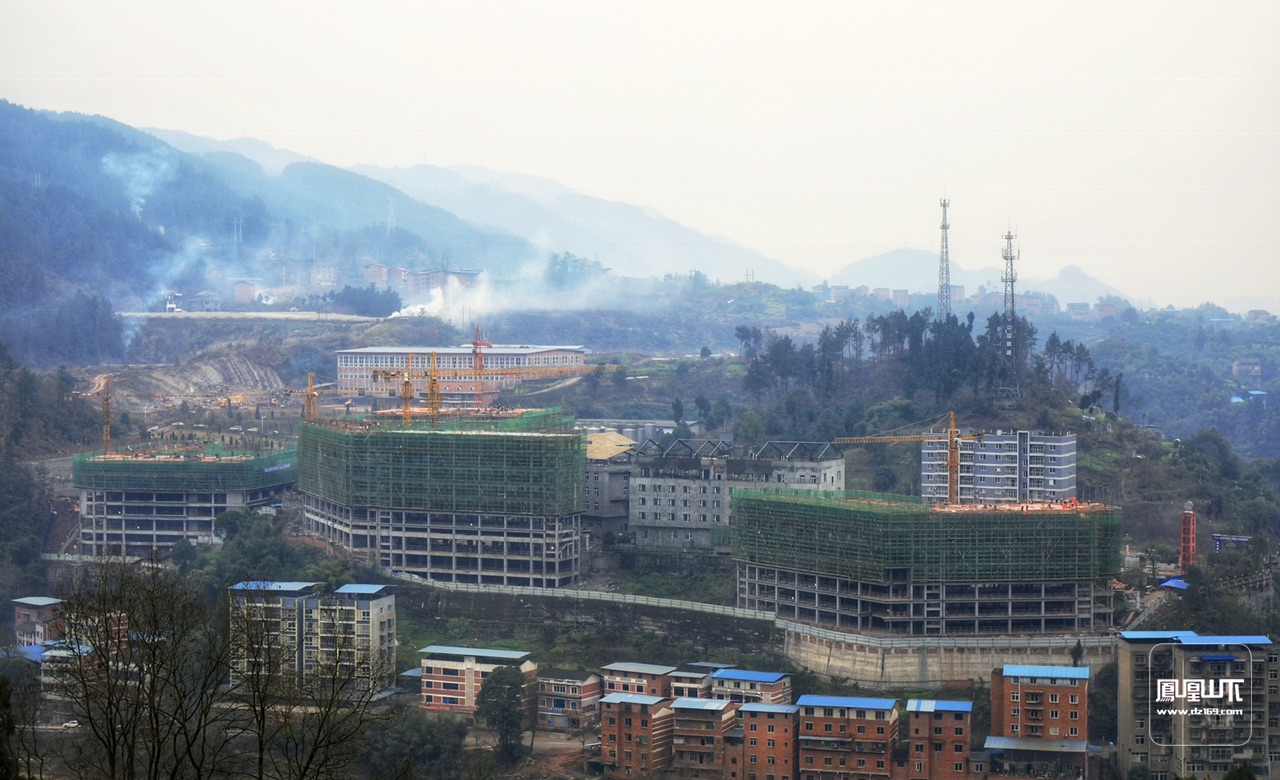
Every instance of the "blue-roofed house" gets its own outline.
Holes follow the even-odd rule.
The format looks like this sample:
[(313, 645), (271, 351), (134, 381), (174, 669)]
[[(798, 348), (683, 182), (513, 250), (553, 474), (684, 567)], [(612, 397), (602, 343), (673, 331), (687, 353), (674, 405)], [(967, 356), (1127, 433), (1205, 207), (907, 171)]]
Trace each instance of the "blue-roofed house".
[(739, 719), (743, 729), (743, 763), (749, 772), (756, 771), (758, 777), (774, 774), (775, 778), (799, 778), (799, 706), (794, 704), (764, 704), (747, 702), (739, 707)]
[(792, 699), (790, 674), (775, 672), (764, 672), (730, 668), (717, 670), (711, 674), (711, 697), (740, 703), (749, 702), (776, 704), (790, 704)]
[(905, 777), (935, 780), (966, 780), (969, 771), (972, 701), (909, 699), (906, 707), (907, 717), (905, 745), (906, 752), (901, 765)]
[[(605, 777), (632, 780), (636, 778), (655, 777), (670, 768), (673, 747), (674, 712), (671, 698), (638, 693), (612, 692), (601, 698), (601, 760)], [(716, 776), (720, 767), (708, 767), (708, 776)]]
[(799, 708), (799, 745), (800, 775), (839, 772), (849, 776), (888, 777), (891, 771), (891, 755), (898, 742), (898, 712), (896, 699), (805, 695), (796, 702)]
[(673, 729), (672, 768), (682, 776), (693, 776), (693, 773), (725, 767), (727, 762), (726, 749), (730, 731), (737, 727), (737, 712), (740, 703), (726, 700), (693, 698), (677, 698), (672, 701)]
[(1007, 664), (993, 671), (991, 690), (991, 735), (983, 746), (989, 750), (1004, 750), (1009, 760), (1048, 764), (1060, 772), (1084, 773), (1087, 742), (1090, 669), (1086, 667), (1043, 665)]

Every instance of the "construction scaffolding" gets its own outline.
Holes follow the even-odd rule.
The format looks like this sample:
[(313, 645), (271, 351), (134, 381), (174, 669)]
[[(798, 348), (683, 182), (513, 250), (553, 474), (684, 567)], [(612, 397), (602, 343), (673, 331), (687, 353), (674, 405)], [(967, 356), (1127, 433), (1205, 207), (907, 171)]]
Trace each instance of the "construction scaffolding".
[(441, 420), (435, 429), (424, 423), (407, 426), (371, 418), (300, 425), (298, 490), (341, 506), (404, 510), (555, 517), (579, 514), (585, 509), (586, 485), (585, 437), (573, 432), (572, 418), (555, 409)]
[(1120, 567), (1120, 512), (1113, 507), (1090, 503), (1066, 508), (1055, 505), (1000, 505), (929, 508), (914, 500), (873, 494), (743, 491), (734, 493), (734, 558), (742, 563), (864, 582), (885, 582), (900, 576), (913, 583), (1066, 581), (1089, 580), (1118, 573)]
[(102, 453), (80, 455), (73, 457), (73, 484), (82, 490), (103, 491), (193, 493), (264, 490), (293, 483), (297, 477), (297, 451), (288, 450), (266, 454), (233, 451), (214, 444), (203, 447), (180, 450), (156, 450), (124, 454)]

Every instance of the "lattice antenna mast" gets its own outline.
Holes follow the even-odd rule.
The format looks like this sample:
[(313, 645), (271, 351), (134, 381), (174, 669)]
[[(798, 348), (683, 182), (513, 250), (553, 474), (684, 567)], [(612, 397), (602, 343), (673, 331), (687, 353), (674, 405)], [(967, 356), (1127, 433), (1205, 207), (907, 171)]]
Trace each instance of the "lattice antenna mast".
[(1016, 236), (1010, 231), (1005, 234), (1006, 247), (1002, 252), (1005, 263), (1005, 269), (1001, 280), (1004, 286), (1004, 309), (1002, 321), (1003, 354), (1009, 373), (1010, 386), (1004, 389), (1003, 395), (1014, 397), (1019, 396), (1017, 356), (1015, 331), (1016, 327), (1015, 285), (1016, 279), (1015, 261), (1020, 257), (1020, 251), (1015, 253), (1012, 242)]
[(949, 260), (949, 244), (948, 237), (949, 225), (947, 217), (947, 210), (949, 206), (949, 199), (944, 198), (939, 201), (943, 212), (943, 217), (941, 225), (941, 244), (939, 264), (938, 295), (936, 316), (939, 321), (945, 321), (951, 316), (951, 290)]

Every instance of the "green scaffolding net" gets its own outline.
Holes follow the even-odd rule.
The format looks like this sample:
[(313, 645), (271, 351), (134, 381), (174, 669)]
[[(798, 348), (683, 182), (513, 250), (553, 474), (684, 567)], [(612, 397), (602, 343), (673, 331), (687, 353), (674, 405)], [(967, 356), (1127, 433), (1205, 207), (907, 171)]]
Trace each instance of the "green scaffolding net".
[(1112, 506), (1084, 505), (1068, 509), (1053, 507), (986, 509), (967, 507), (959, 510), (931, 509), (918, 502), (868, 494), (735, 491), (733, 495), (734, 558), (744, 563), (862, 581), (881, 582), (902, 575), (914, 582), (991, 582), (1035, 580), (1083, 580), (1116, 574), (1120, 567), (1120, 511)]

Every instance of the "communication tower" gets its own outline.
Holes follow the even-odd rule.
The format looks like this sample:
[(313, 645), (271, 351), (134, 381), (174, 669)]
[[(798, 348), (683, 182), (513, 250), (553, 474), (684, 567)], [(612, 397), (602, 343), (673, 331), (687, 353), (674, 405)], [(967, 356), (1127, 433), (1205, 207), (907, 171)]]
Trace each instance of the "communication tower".
[(1016, 340), (1016, 322), (1015, 285), (1016, 279), (1015, 260), (1020, 259), (1020, 251), (1015, 253), (1012, 241), (1016, 237), (1010, 229), (1004, 236), (1006, 244), (1002, 254), (1006, 268), (1001, 278), (1004, 286), (1004, 309), (1001, 323), (1003, 346), (1003, 359), (1006, 367), (1008, 384), (1000, 389), (1000, 395), (1007, 399), (1016, 399), (1020, 397), (1019, 379), (1020, 368)]
[(941, 225), (941, 244), (939, 266), (938, 295), (936, 318), (941, 321), (946, 321), (951, 313), (951, 289), (949, 263), (949, 247), (948, 238), (949, 224), (947, 218), (947, 210), (949, 206), (949, 199), (944, 198), (939, 201), (943, 212), (943, 217)]

